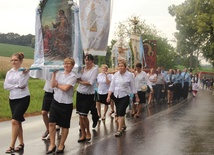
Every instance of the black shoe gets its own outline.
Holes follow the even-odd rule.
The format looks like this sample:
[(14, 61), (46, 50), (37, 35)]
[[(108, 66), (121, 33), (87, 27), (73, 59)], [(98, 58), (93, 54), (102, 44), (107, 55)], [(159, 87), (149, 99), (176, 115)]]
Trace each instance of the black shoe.
[(94, 129), (97, 125), (99, 118), (100, 117), (97, 117), (93, 119), (93, 123), (92, 126)]
[(56, 152), (57, 154), (64, 153), (64, 151), (65, 145), (62, 150), (57, 150)]
[(85, 137), (84, 139), (78, 139), (77, 143), (78, 141), (78, 143), (85, 142), (86, 141)]
[(47, 151), (46, 154), (51, 154), (55, 152), (56, 148), (56, 146), (51, 150)]

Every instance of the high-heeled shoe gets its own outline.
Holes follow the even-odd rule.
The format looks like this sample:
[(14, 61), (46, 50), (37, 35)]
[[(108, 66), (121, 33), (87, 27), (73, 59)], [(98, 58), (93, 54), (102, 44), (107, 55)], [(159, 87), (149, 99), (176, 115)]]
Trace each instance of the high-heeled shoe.
[(65, 145), (62, 150), (57, 149), (56, 153), (58, 154), (63, 153), (64, 153)]
[(54, 152), (55, 152), (56, 148), (56, 146), (51, 150), (47, 151), (46, 154), (50, 154)]
[(77, 142), (79, 143), (87, 141), (86, 140), (86, 138), (82, 138), (84, 139), (78, 139), (78, 141)]
[(15, 148), (14, 152), (17, 152), (25, 150), (24, 149), (24, 144), (20, 144)]

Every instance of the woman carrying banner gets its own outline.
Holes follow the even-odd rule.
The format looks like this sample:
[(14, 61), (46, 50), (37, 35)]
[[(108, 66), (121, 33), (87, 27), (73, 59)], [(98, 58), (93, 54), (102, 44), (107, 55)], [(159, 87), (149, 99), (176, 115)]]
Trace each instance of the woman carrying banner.
[(72, 70), (75, 64), (75, 62), (73, 58), (65, 58), (64, 61), (64, 72), (54, 72), (52, 76), (51, 84), (54, 89), (54, 98), (51, 105), (50, 110), (49, 123), (50, 143), (48, 150), (45, 154), (52, 154), (56, 149), (55, 139), (56, 131), (56, 125), (58, 125), (62, 128), (61, 135), (61, 139), (57, 150), (56, 153), (63, 153), (64, 151), (65, 146), (64, 144), (66, 139), (69, 132), (71, 115), (72, 115), (73, 105), (73, 99), (74, 87), (76, 83), (77, 79), (76, 75), (72, 72)]
[(92, 114), (92, 118), (94, 122), (93, 125), (93, 127), (95, 127), (99, 118), (97, 114), (96, 104), (95, 97), (95, 90), (94, 86), (98, 73), (98, 68), (95, 64), (94, 66), (94, 58), (91, 54), (87, 54), (89, 55), (86, 55), (84, 60), (85, 64), (85, 66), (82, 72), (81, 78), (78, 79), (77, 95), (76, 100), (76, 111), (79, 115), (79, 121), (81, 132), (81, 136), (78, 140), (78, 142), (83, 142), (92, 140), (91, 139), (91, 135), (89, 127), (89, 120), (87, 116), (90, 110)]
[[(11, 63), (13, 67), (7, 72), (6, 77), (4, 83), (4, 89), (8, 90), (10, 91), (9, 98), (9, 102), (12, 115), (12, 121), (11, 119), (12, 127), (12, 136), (11, 143), (9, 149), (4, 153), (8, 153), (10, 154), (14, 152), (15, 151), (16, 152), (23, 151), (24, 149), (24, 144), (23, 133), (22, 122), (25, 121), (24, 114), (26, 111), (29, 105), (30, 101), (30, 93), (28, 87), (28, 81), (30, 77), (29, 74), (29, 70), (19, 71), (20, 68), (24, 58), (24, 54), (22, 53), (16, 53), (12, 55), (11, 59)], [(19, 141), (19, 145), (14, 150), (15, 143), (18, 137)]]
[(128, 107), (130, 100), (130, 99), (129, 95), (132, 93), (134, 94), (136, 98), (136, 102), (138, 102), (140, 101), (135, 86), (133, 74), (127, 70), (125, 61), (121, 61), (118, 63), (119, 71), (114, 74), (112, 81), (110, 85), (109, 91), (108, 93), (107, 102), (110, 102), (112, 93), (113, 93), (114, 97), (115, 104), (116, 108), (116, 112), (118, 119), (118, 128), (116, 133), (115, 136), (118, 137), (122, 136), (122, 132), (126, 130), (125, 118), (124, 117), (126, 112), (126, 108)]

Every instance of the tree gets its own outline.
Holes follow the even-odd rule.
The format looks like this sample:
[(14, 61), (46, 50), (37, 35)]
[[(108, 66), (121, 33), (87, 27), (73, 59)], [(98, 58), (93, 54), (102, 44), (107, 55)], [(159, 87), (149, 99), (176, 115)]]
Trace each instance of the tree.
[[(175, 16), (175, 20), (177, 25), (176, 27), (178, 31), (178, 33), (174, 36), (177, 38), (178, 42), (177, 46), (178, 52), (182, 53), (183, 52), (187, 52), (184, 54), (190, 55), (190, 57), (193, 57), (193, 55), (199, 55), (201, 51), (202, 52), (204, 57), (214, 66), (214, 28), (213, 30), (214, 24), (214, 17), (213, 19), (214, 13), (214, 1), (212, 0), (186, 0), (185, 2), (177, 6), (173, 5), (168, 8), (169, 12), (172, 16)], [(190, 66), (193, 65), (191, 64), (192, 60), (192, 59), (190, 59)], [(178, 51), (181, 50), (183, 51)]]

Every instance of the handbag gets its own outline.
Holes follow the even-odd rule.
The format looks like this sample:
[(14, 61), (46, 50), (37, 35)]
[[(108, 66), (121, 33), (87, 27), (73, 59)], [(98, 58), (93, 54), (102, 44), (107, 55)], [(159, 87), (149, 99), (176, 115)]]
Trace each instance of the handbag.
[(141, 86), (141, 90), (144, 92), (146, 92), (148, 88), (147, 85), (146, 86), (145, 84)]

